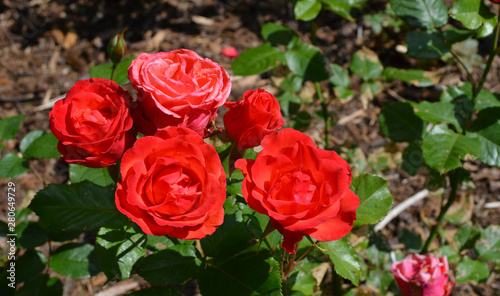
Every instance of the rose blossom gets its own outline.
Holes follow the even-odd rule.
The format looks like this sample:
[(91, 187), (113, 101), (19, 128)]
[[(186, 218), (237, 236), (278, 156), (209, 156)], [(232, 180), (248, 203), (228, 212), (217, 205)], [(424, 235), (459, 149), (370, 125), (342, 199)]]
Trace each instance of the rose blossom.
[(287, 252), (291, 253), (295, 252), (295, 244), (300, 241), (304, 235), (308, 235), (320, 241), (330, 241), (340, 239), (349, 233), (356, 218), (356, 210), (360, 204), (359, 199), (349, 188), (352, 178), (349, 165), (336, 152), (318, 149), (311, 138), (300, 132), (293, 129), (284, 129), (277, 132), (273, 132), (265, 137), (261, 144), (263, 149), (257, 156), (256, 160), (244, 159), (237, 160), (235, 166), (242, 171), (245, 177), (242, 188), (242, 193), (249, 206), (258, 212), (269, 216), (272, 224), (284, 237), (283, 246)]
[(88, 167), (99, 168), (105, 167), (115, 164), (121, 157), (126, 149), (132, 146), (135, 140), (135, 132), (131, 131), (133, 124), (129, 109), (132, 97), (114, 81), (98, 78), (78, 81), (69, 91), (64, 99), (57, 101), (50, 113), (50, 127), (52, 132), (59, 141), (57, 148), (62, 155), (62, 160), (69, 163), (81, 164)]
[(394, 275), (399, 288), (401, 292), (404, 296), (446, 296), (450, 295), (454, 282), (448, 282), (449, 277), (447, 273), (448, 271), (448, 266), (447, 257), (445, 256), (439, 259), (431, 254), (422, 255), (416, 254), (408, 255), (404, 260), (393, 263), (391, 271)]
[(238, 149), (248, 149), (259, 145), (264, 136), (276, 129), (280, 129), (284, 124), (281, 113), (280, 106), (276, 98), (268, 92), (262, 89), (246, 91), (241, 99), (236, 102), (227, 102), (223, 105), (229, 109), (224, 116), (224, 125), (226, 130), (229, 135), (238, 145)]
[(204, 59), (194, 52), (185, 48), (168, 52), (161, 52), (153, 54), (142, 53), (132, 63), (128, 70), (128, 76), (133, 86), (138, 92), (138, 105), (133, 114), (138, 130), (147, 135), (153, 135), (159, 129), (169, 126), (181, 126), (189, 128), (203, 136), (206, 128), (217, 115), (217, 110), (228, 98), (232, 86), (228, 75), (222, 67), (208, 59)]
[(115, 200), (118, 210), (126, 215), (133, 221), (138, 224), (145, 233), (158, 236), (167, 235), (182, 239), (200, 239), (214, 232), (217, 227), (222, 224), (224, 214), (223, 209), (226, 193), (226, 177), (218, 155), (214, 147), (204, 142), (202, 138), (190, 129), (178, 127), (169, 127), (163, 130), (159, 130), (154, 136), (147, 136), (138, 139), (135, 145), (124, 154), (121, 165), (121, 180), (117, 185)]

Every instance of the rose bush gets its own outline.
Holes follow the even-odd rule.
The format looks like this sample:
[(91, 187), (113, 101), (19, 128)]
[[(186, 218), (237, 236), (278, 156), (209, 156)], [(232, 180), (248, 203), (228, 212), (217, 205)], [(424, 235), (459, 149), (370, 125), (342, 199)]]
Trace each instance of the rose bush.
[(222, 206), (225, 200), (226, 188), (226, 177), (218, 155), (214, 147), (205, 143), (201, 137), (190, 129), (177, 127), (170, 127), (159, 131), (153, 136), (148, 136), (138, 139), (135, 145), (124, 154), (121, 165), (121, 173), (122, 179), (117, 185), (115, 200), (118, 210), (129, 217), (133, 221), (138, 224), (145, 233), (159, 236), (164, 235), (172, 236), (182, 239), (199, 239), (213, 233), (218, 225), (222, 225), (224, 213)]
[(278, 132), (273, 132), (265, 137), (261, 144), (263, 149), (254, 160), (243, 159), (237, 160), (235, 166), (242, 171), (245, 177), (242, 188), (242, 193), (249, 206), (258, 212), (269, 216), (273, 225), (284, 237), (283, 246), (287, 252), (291, 253), (295, 252), (295, 244), (301, 240), (304, 235), (308, 235), (320, 241), (330, 241), (340, 239), (349, 233), (356, 218), (356, 210), (360, 204), (359, 199), (349, 188), (352, 179), (349, 164), (335, 152), (318, 149), (310, 137), (293, 129), (284, 129)]
[(416, 254), (408, 255), (404, 260), (393, 263), (391, 271), (393, 273), (399, 288), (403, 296), (449, 296), (455, 283), (453, 282), (449, 282), (447, 257), (438, 258), (431, 254), (422, 255)]
[(262, 89), (246, 91), (241, 99), (236, 102), (227, 102), (223, 105), (229, 109), (224, 116), (224, 125), (226, 130), (229, 135), (238, 145), (238, 149), (248, 149), (259, 145), (263, 138), (274, 130), (281, 128), (284, 124), (279, 103), (273, 95)]
[(59, 141), (57, 148), (62, 155), (62, 160), (69, 163), (73, 163), (95, 168), (107, 167), (116, 163), (121, 157), (126, 149), (130, 148), (134, 143), (136, 133), (132, 131), (133, 123), (130, 111), (131, 96), (116, 83), (110, 80), (99, 78), (77, 81), (67, 94), (65, 98), (56, 102), (50, 114), (49, 120), (51, 131)]
[(203, 136), (207, 126), (216, 116), (217, 108), (223, 105), (230, 93), (231, 83), (228, 74), (222, 67), (208, 59), (204, 59), (194, 52), (186, 49), (179, 49), (174, 51), (151, 54), (145, 53), (140, 54), (132, 63), (128, 70), (128, 76), (133, 86), (138, 92), (138, 105), (133, 114), (139, 131), (147, 135), (153, 135), (159, 129), (169, 126), (180, 126), (189, 128)]

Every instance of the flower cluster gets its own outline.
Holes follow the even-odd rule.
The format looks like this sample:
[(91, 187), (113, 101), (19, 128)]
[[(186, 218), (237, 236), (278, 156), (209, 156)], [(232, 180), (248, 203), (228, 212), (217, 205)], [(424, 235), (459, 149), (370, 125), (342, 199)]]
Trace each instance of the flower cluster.
[[(231, 88), (229, 76), (221, 66), (189, 50), (182, 49), (169, 52), (139, 55), (128, 68), (128, 77), (137, 93), (137, 100), (111, 80), (95, 78), (77, 82), (64, 99), (57, 102), (50, 114), (50, 127), (59, 141), (58, 146), (63, 161), (100, 169), (120, 163), (121, 180), (117, 184), (115, 199), (117, 209), (140, 226), (145, 233), (153, 235), (167, 235), (183, 239), (199, 239), (211, 234), (223, 223), (224, 215), (223, 204), (226, 197), (226, 175), (215, 148), (202, 139), (210, 135), (218, 109), (223, 105), (228, 108), (224, 118), (225, 131), (241, 151), (261, 145), (262, 149), (255, 160), (239, 159), (234, 165), (244, 173), (242, 194), (251, 208), (270, 217), (272, 226), (285, 236), (283, 246), (289, 253), (295, 252), (295, 246), (306, 234), (321, 241), (337, 240), (349, 233), (355, 220), (359, 199), (349, 188), (352, 178), (349, 165), (335, 152), (318, 149), (311, 138), (293, 129), (281, 129), (284, 123), (278, 101), (273, 95), (261, 89), (247, 91), (238, 102), (227, 102)], [(137, 131), (145, 136), (137, 139)]]

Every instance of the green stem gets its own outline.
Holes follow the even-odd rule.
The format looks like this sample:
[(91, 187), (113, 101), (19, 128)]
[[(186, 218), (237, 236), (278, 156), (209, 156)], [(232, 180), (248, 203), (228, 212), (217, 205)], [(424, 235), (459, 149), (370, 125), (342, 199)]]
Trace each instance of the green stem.
[(328, 106), (323, 97), (321, 91), (319, 82), (315, 82), (316, 92), (319, 99), (321, 103), (323, 118), (325, 122), (325, 130), (324, 128), (325, 136), (325, 150), (328, 150), (330, 146), (330, 137), (331, 119), (328, 113)]
[(118, 64), (113, 63), (111, 76), (110, 80), (114, 81), (115, 75), (116, 73), (116, 69)]
[(488, 60), (484, 71), (480, 81), (477, 87), (473, 97), (472, 102), (475, 103), (477, 97), (483, 87), (483, 85), (491, 68), (491, 66), (495, 56), (498, 54), (497, 45), (499, 37), (500, 27), (500, 18), (499, 20), (500, 12), (500, 4), (496, 7), (498, 8), (497, 17), (497, 24), (494, 30), (493, 34), (494, 38), (492, 46)]
[(451, 187), (451, 191), (446, 204), (442, 207), (439, 215), (436, 220), (436, 224), (432, 228), (429, 236), (422, 249), (420, 253), (425, 255), (429, 251), (429, 247), (434, 240), (447, 212), (455, 200), (457, 195), (457, 192), (460, 181), (458, 177), (459, 172), (455, 172), (451, 171), (449, 177)]
[(313, 21), (310, 22), (311, 28), (311, 34), (310, 41), (311, 39), (311, 44), (315, 45), (316, 43), (317, 37), (316, 39), (316, 34), (318, 27), (318, 25)]

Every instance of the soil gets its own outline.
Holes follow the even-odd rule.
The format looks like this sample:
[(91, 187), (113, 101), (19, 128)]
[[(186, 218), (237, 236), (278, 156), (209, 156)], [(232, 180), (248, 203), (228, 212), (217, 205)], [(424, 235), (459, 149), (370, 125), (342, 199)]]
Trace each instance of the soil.
[[(38, 129), (49, 131), (48, 117), (51, 100), (63, 96), (77, 80), (89, 78), (89, 67), (108, 62), (105, 50), (108, 39), (125, 27), (129, 54), (137, 55), (142, 52), (168, 51), (180, 48), (188, 48), (220, 64), (230, 73), (233, 86), (229, 100), (238, 100), (247, 89), (262, 88), (277, 94), (276, 82), (269, 73), (245, 77), (231, 75), (231, 59), (220, 54), (223, 47), (233, 46), (240, 52), (263, 43), (259, 29), (267, 22), (279, 22), (296, 30), (304, 41), (310, 41), (310, 24), (294, 20), (293, 5), (286, 0), (257, 1), (247, 0), (163, 0), (149, 1), (127, 0), (108, 1), (102, 0), (27, 0), (4, 0), (0, 5), (0, 118), (21, 114), (28, 116), (16, 138), (5, 143), (1, 155), (18, 150), (19, 141), (31, 130)], [(389, 188), (397, 204), (423, 189), (426, 181), (422, 176), (410, 176), (398, 166), (404, 145), (392, 145), (380, 130), (377, 119), (382, 103), (403, 98), (416, 101), (436, 99), (443, 86), (456, 85), (460, 81), (468, 81), (465, 73), (455, 66), (437, 61), (424, 64), (405, 57), (395, 46), (404, 42), (402, 35), (391, 29), (383, 35), (376, 35), (366, 21), (349, 22), (328, 11), (319, 17), (316, 43), (331, 61), (347, 67), (354, 52), (364, 47), (375, 50), (384, 66), (417, 67), (446, 74), (435, 87), (419, 88), (398, 82), (386, 83), (385, 90), (364, 108), (359, 98), (361, 80), (352, 79), (352, 87), (357, 95), (350, 101), (332, 100), (331, 110), (337, 123), (332, 129), (332, 142), (339, 146), (357, 148), (358, 158), (367, 158), (371, 168), (362, 172), (377, 173), (389, 181)], [(472, 197), (474, 202), (461, 204), (468, 214), (464, 219), (477, 220), (483, 227), (500, 223), (499, 209), (485, 209), (483, 204), (500, 200), (500, 170), (471, 161), (467, 165), (476, 189), (461, 190), (462, 197)], [(6, 192), (7, 181), (14, 181), (18, 190), (21, 208), (26, 207), (36, 192), (50, 183), (64, 183), (68, 180), (67, 166), (53, 160), (31, 160), (29, 172), (13, 180), (0, 180), (1, 192)], [(390, 223), (383, 231), (390, 239), (395, 248), (398, 244), (398, 233), (405, 228), (428, 236), (429, 217), (435, 217), (439, 211), (440, 193), (432, 193), (429, 197), (409, 208)], [(63, 278), (66, 295), (88, 295), (118, 287), (125, 282), (104, 285), (105, 277), (99, 275), (91, 279), (79, 281)], [(477, 285), (460, 284), (455, 287), (453, 295), (495, 295), (500, 287), (500, 277), (493, 273), (488, 282)], [(487, 90), (500, 92), (499, 75), (500, 60), (497, 55), (493, 68), (484, 86)], [(303, 130), (320, 144), (324, 127), (320, 121), (314, 121)], [(369, 1), (364, 13), (373, 14), (385, 8), (386, 1)], [(479, 55), (484, 56), (491, 42), (490, 37), (479, 41)], [(0, 196), (1, 219), (5, 220), (6, 211), (4, 194)], [(188, 295), (196, 295), (196, 286), (192, 283), (184, 292)], [(333, 97), (333, 91), (324, 84), (324, 96)], [(303, 98), (311, 97), (311, 87), (306, 84)], [(477, 66), (472, 73), (475, 80), (483, 73)], [(319, 106), (306, 103), (303, 108), (315, 111)], [(376, 161), (381, 158), (388, 158), (388, 165), (381, 165)], [(140, 285), (147, 285), (142, 280), (133, 278)], [(2, 241), (0, 248), (6, 247)]]

